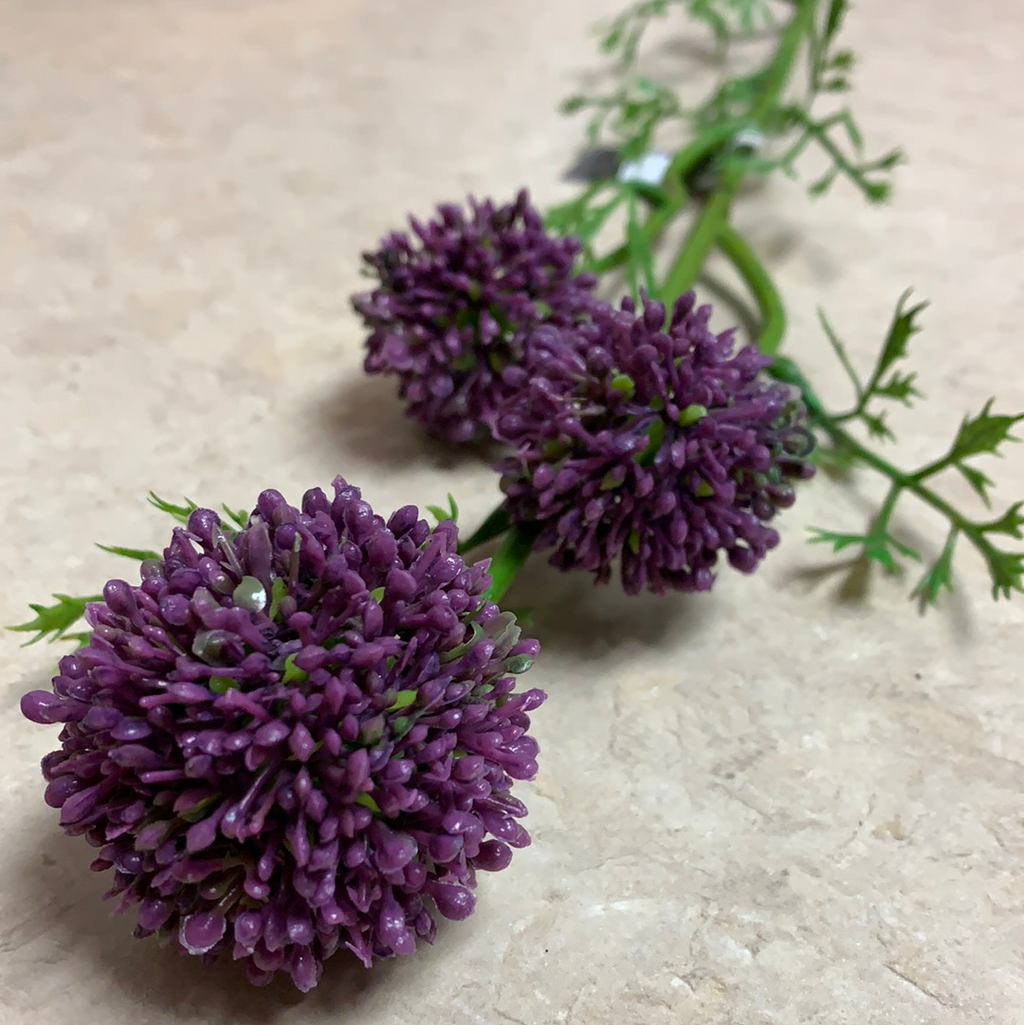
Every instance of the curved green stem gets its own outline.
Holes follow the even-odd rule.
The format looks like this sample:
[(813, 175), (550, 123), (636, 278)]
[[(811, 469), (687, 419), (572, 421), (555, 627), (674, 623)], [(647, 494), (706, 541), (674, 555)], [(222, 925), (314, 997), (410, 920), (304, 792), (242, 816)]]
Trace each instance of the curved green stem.
[[(746, 174), (745, 168), (740, 164), (725, 170), (715, 191), (697, 218), (664, 282), (661, 298), (668, 304), (692, 286), (727, 220), (732, 202)], [(760, 129), (777, 104), (790, 76), (802, 42), (813, 27), (815, 14), (820, 0), (803, 0), (781, 36), (775, 55), (761, 74), (761, 87), (757, 101), (753, 104), (745, 121), (748, 127)]]
[(542, 528), (538, 523), (514, 524), (506, 535), (501, 545), (491, 561), (489, 572), (492, 584), (486, 593), (487, 597), (496, 602), (502, 598), (511, 586), (533, 549), (534, 544)]
[(761, 321), (756, 344), (764, 355), (774, 356), (780, 346), (786, 327), (786, 313), (779, 293), (769, 274), (743, 238), (730, 225), (726, 224), (721, 227), (718, 238), (719, 247), (745, 281), (758, 305)]
[(661, 297), (667, 306), (692, 287), (720, 233), (739, 183), (728, 184), (723, 181), (715, 195), (706, 204), (686, 239), (662, 286)]

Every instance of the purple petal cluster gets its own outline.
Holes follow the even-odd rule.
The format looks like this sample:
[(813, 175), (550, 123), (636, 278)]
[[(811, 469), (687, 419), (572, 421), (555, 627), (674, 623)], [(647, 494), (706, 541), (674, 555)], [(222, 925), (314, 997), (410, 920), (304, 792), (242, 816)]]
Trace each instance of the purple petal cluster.
[(476, 870), (501, 870), (530, 838), (519, 821), (527, 810), (511, 793), (512, 781), (535, 776), (537, 747), (526, 714), (545, 698), (539, 690), (515, 692), (515, 679), (537, 655), (538, 643), (521, 637), (514, 617), (486, 599), (486, 563), (467, 566), (456, 553), (457, 530), (449, 521), (431, 530), (412, 506), (400, 509), (386, 522), (339, 477), (332, 498), (315, 488), (294, 509), (275, 491), (263, 492), (246, 526), (234, 533), (210, 510), (196, 510), (159, 559), (143, 563), (140, 586), (113, 579), (86, 613), (93, 632), (86, 646), (62, 660), (51, 689), (23, 697), (23, 713), (36, 723), (63, 723), (59, 749), (43, 758), (47, 803), (60, 810), (61, 825), (101, 849), (93, 869), (112, 869), (118, 911), (137, 906), (137, 937), (158, 933), (187, 953), (213, 960), (225, 952), (245, 962), (250, 981), (263, 985), (280, 969), (304, 992), (317, 985), (325, 958), (345, 946), (369, 967), (373, 959), (408, 953), (435, 935), (435, 914), (462, 920), (473, 910)]
[(513, 521), (539, 524), (538, 549), (553, 549), (551, 563), (562, 569), (584, 568), (606, 583), (618, 559), (625, 591), (709, 590), (720, 551), (739, 570), (751, 573), (780, 538), (768, 522), (795, 499), (791, 481), (813, 474), (807, 459), (814, 441), (803, 423), (805, 410), (792, 389), (762, 375), (770, 360), (751, 345), (736, 352), (732, 332), (713, 335), (708, 326), (710, 307), (696, 308), (692, 292), (677, 299), (667, 326), (664, 306), (648, 300), (639, 311), (628, 298), (619, 308), (595, 307), (588, 322), (568, 330), (542, 326), (531, 339), (529, 363), (518, 370), (519, 399), (502, 414), (495, 433), (517, 449), (500, 467), (507, 509)]
[(539, 325), (570, 326), (590, 307), (595, 278), (572, 271), (581, 246), (576, 238), (555, 238), (546, 233), (540, 216), (522, 190), (513, 203), (502, 206), (470, 199), (468, 212), (452, 204), (441, 205), (434, 219), (425, 224), (410, 218), (411, 235), (396, 231), (385, 238), (377, 252), (363, 255), (365, 263), (379, 284), (370, 292), (353, 297), (353, 305), (369, 329), (365, 367), (367, 373), (396, 375), (409, 412), (440, 438), (456, 442), (489, 436), (498, 411), (510, 396), (504, 373), (507, 367), (522, 364), (527, 336)]

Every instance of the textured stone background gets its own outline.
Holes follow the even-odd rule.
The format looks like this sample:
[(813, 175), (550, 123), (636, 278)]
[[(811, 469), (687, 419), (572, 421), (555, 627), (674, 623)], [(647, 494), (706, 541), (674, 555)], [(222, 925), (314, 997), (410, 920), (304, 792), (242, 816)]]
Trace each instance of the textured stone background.
[[(965, 556), (953, 600), (923, 621), (904, 597), (911, 583), (876, 580), (863, 601), (800, 540), (806, 524), (858, 528), (878, 494), (869, 480), (853, 495), (816, 483), (787, 518), (788, 541), (753, 580), (724, 578), (711, 598), (633, 599), (534, 567), (516, 600), (548, 604), (537, 626), (547, 650), (532, 679), (552, 696), (535, 721), (545, 747), (541, 776), (528, 795), (535, 843), (505, 874), (484, 880), (479, 914), (442, 932), (434, 949), (366, 973), (339, 955), (304, 1002), (284, 983), (251, 992), (231, 964), (210, 971), (130, 938), (130, 922), (107, 918), (85, 844), (64, 838), (42, 800), (37, 764), (54, 737), (19, 720), (17, 697), (46, 678), (55, 649), (22, 649), (5, 636), (0, 807), (0, 1022), (287, 1023), (598, 1025), (1011, 1023), (1024, 1020), (1024, 767), (1021, 604), (990, 604), (982, 566)], [(360, 376), (360, 334), (346, 301), (358, 282), (357, 254), (405, 214), (472, 190), (504, 196), (526, 181), (543, 203), (555, 198), (582, 127), (556, 115), (556, 101), (598, 65), (584, 28), (619, 0), (450, 0), (442, 4), (378, 1), (1, 0), (0, 26), (0, 408), (3, 416), (0, 622), (10, 623), (50, 590), (84, 591), (125, 568), (89, 542), (158, 543), (167, 525), (141, 501), (146, 489), (241, 505), (272, 484), (292, 497), (342, 471), (381, 509), (456, 493), (471, 522), (490, 508), (495, 481), (481, 463), (429, 446), (402, 417), (389, 388)], [(848, 36), (863, 56), (854, 102), (873, 147), (907, 146), (893, 205), (869, 210), (846, 185), (817, 204), (783, 181), (745, 199), (739, 220), (771, 259), (792, 312), (789, 344), (839, 401), (843, 384), (814, 323), (822, 303), (861, 361), (869, 360), (897, 295), (909, 284), (935, 300), (915, 348), (928, 403), (897, 449), (907, 464), (937, 452), (965, 411), (996, 392), (1007, 407), (1024, 408), (1020, 361), (1024, 235), (1020, 98), (1024, 22), (1005, 1), (860, 0)], [(1020, 450), (998, 466), (1002, 502), (1024, 493)], [(934, 549), (936, 524), (908, 502), (898, 525)], [(692, 47), (662, 54), (682, 67)]]

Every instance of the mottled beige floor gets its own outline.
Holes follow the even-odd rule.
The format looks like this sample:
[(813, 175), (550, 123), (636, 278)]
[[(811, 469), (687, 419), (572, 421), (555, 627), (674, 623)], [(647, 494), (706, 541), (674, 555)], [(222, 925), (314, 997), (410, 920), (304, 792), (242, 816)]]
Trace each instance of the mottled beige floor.
[[(946, 1025), (1024, 1022), (1024, 708), (1019, 677), (1024, 603), (991, 605), (981, 565), (965, 556), (955, 598), (923, 621), (904, 597), (909, 584), (874, 580), (868, 600), (855, 602), (801, 539), (806, 524), (860, 527), (875, 489), (851, 498), (818, 482), (788, 518), (788, 541), (754, 580), (724, 578), (712, 598), (632, 599), (536, 568), (518, 589), (522, 602), (551, 602), (537, 627), (547, 649), (533, 677), (552, 697), (535, 722), (545, 748), (540, 779), (528, 789), (535, 843), (505, 874), (485, 880), (479, 913), (417, 957), (366, 973), (339, 956), (304, 1002), (284, 983), (252, 992), (230, 964), (210, 972), (131, 938), (129, 921), (107, 918), (85, 844), (64, 838), (42, 800), (37, 764), (54, 735), (19, 719), (18, 696), (45, 679), (56, 651), (4, 639), (0, 861), (0, 1022), (447, 1024)], [(270, 484), (294, 496), (342, 471), (381, 509), (456, 492), (470, 521), (488, 510), (495, 484), (484, 465), (432, 449), (402, 417), (388, 389), (359, 375), (360, 334), (346, 303), (358, 280), (356, 255), (405, 212), (472, 190), (504, 196), (525, 181), (547, 203), (580, 133), (555, 114), (556, 101), (597, 65), (584, 27), (617, 0), (406, 0), (211, 0), (1, 0), (0, 14), (0, 360), (3, 623), (52, 590), (84, 591), (124, 568), (89, 542), (157, 543), (166, 525), (142, 503), (147, 488), (243, 506)], [(1021, 261), (1024, 245), (1020, 95), (1024, 20), (1006, 1), (860, 0), (848, 36), (864, 55), (855, 102), (874, 145), (905, 144), (910, 156), (892, 206), (869, 211), (847, 186), (817, 204), (781, 182), (744, 202), (740, 220), (773, 262), (793, 314), (790, 344), (838, 400), (843, 384), (814, 324), (822, 303), (865, 361), (906, 285), (934, 299), (915, 359), (929, 403), (897, 449), (907, 463), (936, 453), (964, 411), (997, 391), (1007, 408), (1024, 409)], [(1001, 501), (1024, 495), (1021, 450), (997, 466)], [(934, 542), (936, 524), (908, 504), (899, 525)]]

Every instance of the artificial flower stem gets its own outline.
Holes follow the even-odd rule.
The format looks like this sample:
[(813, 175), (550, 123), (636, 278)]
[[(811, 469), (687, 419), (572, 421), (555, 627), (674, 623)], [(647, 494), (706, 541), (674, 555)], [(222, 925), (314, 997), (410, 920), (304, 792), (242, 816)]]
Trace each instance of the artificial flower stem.
[(510, 526), (510, 522), (504, 504), (495, 507), (473, 534), (459, 543), (458, 554), (463, 556), (481, 546), (507, 532)]
[(724, 224), (719, 231), (718, 246), (744, 280), (758, 305), (761, 321), (755, 342), (762, 353), (774, 357), (780, 345), (786, 328), (786, 314), (777, 288), (761, 262), (752, 251), (745, 239), (728, 224)]
[[(678, 296), (692, 287), (720, 233), (727, 220), (732, 202), (746, 174), (744, 164), (740, 163), (723, 171), (719, 184), (697, 218), (664, 282), (661, 296), (667, 306)], [(812, 27), (819, 0), (803, 0), (781, 36), (775, 55), (760, 76), (763, 83), (762, 89), (745, 122), (746, 127), (759, 130), (776, 105), (791, 74), (801, 43)]]
[[(696, 166), (731, 138), (741, 125), (738, 121), (728, 121), (709, 126), (689, 144), (677, 153), (668, 167), (663, 178), (665, 194), (662, 204), (654, 209), (641, 229), (644, 241), (650, 247), (684, 206), (689, 197), (685, 182)], [(630, 247), (624, 244), (587, 267), (590, 271), (599, 275), (619, 267), (629, 261)]]
[(498, 602), (507, 592), (532, 551), (536, 540), (541, 531), (541, 525), (537, 523), (519, 523), (512, 526), (491, 561), (489, 572), (492, 584), (485, 594), (492, 601)]
[(667, 307), (680, 295), (689, 290), (695, 282), (726, 221), (731, 203), (740, 182), (730, 183), (724, 180), (716, 192), (703, 208), (686, 239), (662, 286), (660, 297)]

